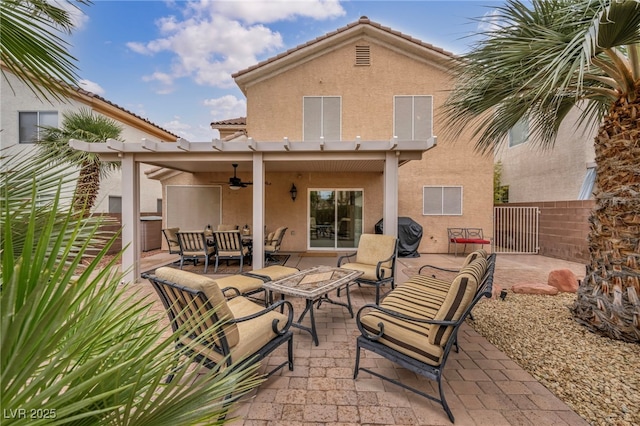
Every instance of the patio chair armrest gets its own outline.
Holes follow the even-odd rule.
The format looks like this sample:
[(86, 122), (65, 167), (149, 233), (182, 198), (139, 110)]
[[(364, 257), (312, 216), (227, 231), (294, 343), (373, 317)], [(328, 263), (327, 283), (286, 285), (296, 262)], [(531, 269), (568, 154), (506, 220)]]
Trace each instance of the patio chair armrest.
[[(383, 268), (382, 265), (387, 262), (392, 261), (393, 263), (393, 259), (394, 259), (396, 255), (395, 253), (386, 259), (379, 261), (376, 266), (376, 275), (379, 281), (380, 280), (384, 279), (385, 271), (381, 268)], [(392, 268), (393, 270), (393, 265)]]
[(357, 253), (358, 252), (355, 252), (339, 257), (337, 263), (337, 267), (340, 267), (343, 262), (343, 260), (347, 260), (356, 255)]
[(291, 302), (285, 300), (281, 300), (260, 311), (250, 315), (229, 320), (229, 323), (237, 323), (247, 321), (261, 317), (270, 312), (280, 308), (282, 306), (286, 306), (287, 310), (287, 321), (281, 329), (278, 329), (278, 323), (281, 322), (277, 319), (272, 320), (272, 328), (274, 332), (279, 335), (283, 335), (288, 331), (292, 324), (293, 320), (293, 307)]
[(438, 267), (433, 265), (428, 265), (428, 264), (420, 267), (418, 274), (422, 274), (423, 269), (427, 268), (431, 268), (439, 271), (455, 273), (459, 273), (461, 271), (458, 269), (451, 269)]
[(392, 317), (400, 320), (428, 324), (450, 326), (456, 325), (461, 321), (446, 321), (436, 320), (420, 317), (409, 316), (402, 313), (373, 304), (366, 304), (359, 309), (356, 316), (356, 324), (361, 333), (366, 339), (375, 341), (381, 338), (384, 334), (384, 324), (381, 322), (378, 323), (379, 330), (377, 334), (373, 335), (368, 332), (362, 325), (360, 319), (363, 313), (367, 313), (373, 310), (384, 313)]
[[(240, 296), (241, 294), (240, 290), (234, 287), (230, 286), (223, 288), (220, 290), (225, 297), (229, 299)], [(236, 294), (227, 295), (227, 291), (229, 291)]]

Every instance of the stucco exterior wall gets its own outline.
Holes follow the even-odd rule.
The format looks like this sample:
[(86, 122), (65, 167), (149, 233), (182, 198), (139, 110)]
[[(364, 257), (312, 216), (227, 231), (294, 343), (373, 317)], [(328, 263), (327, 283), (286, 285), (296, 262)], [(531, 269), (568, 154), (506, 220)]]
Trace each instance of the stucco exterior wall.
[[(383, 203), (382, 194), (379, 189), (382, 182), (382, 173), (350, 173), (348, 177), (349, 186), (345, 186), (345, 176), (329, 173), (313, 173), (301, 171), (302, 172), (273, 172), (265, 174), (267, 184), (265, 188), (265, 224), (267, 232), (273, 231), (282, 225), (288, 227), (287, 233), (282, 243), (282, 251), (307, 251), (308, 208), (306, 203), (309, 189), (328, 188), (341, 188), (362, 189), (364, 198), (363, 227), (365, 233), (373, 233), (375, 224), (382, 216)], [(241, 229), (246, 224), (252, 225), (252, 192), (250, 188), (232, 190), (226, 185), (222, 185), (222, 223), (236, 225)], [(209, 185), (213, 182), (224, 182), (229, 178), (229, 173), (203, 173), (195, 174), (183, 173), (163, 181), (163, 185)], [(289, 191), (292, 184), (296, 185), (299, 197), (293, 202)]]
[[(67, 99), (63, 102), (58, 101), (44, 102), (37, 98), (33, 92), (10, 72), (4, 72), (1, 77), (0, 128), (0, 147), (7, 148), (11, 147), (11, 153), (26, 153), (25, 155), (35, 152), (36, 148), (35, 144), (19, 144), (19, 111), (58, 111), (58, 127), (62, 124), (63, 114), (90, 107), (81, 102), (73, 99)], [(150, 166), (142, 165), (140, 179), (141, 183), (140, 200), (142, 212), (157, 212), (157, 199), (162, 198), (162, 187), (160, 182), (147, 179), (143, 172)], [(102, 181), (94, 211), (102, 213), (108, 212), (108, 195), (121, 196), (121, 171), (114, 171), (112, 175)], [(140, 142), (143, 137), (152, 140), (158, 140), (147, 133), (120, 122), (123, 129), (121, 136), (123, 141), (131, 143)]]
[(587, 171), (587, 167), (595, 161), (595, 154), (593, 144), (595, 133), (595, 129), (579, 125), (577, 121), (578, 117), (578, 110), (573, 110), (559, 129), (558, 137), (553, 149), (543, 151), (530, 141), (509, 148), (507, 143), (496, 154), (496, 161), (501, 161), (503, 170), (501, 185), (509, 185), (509, 202), (560, 201), (577, 200)]
[[(394, 95), (432, 95), (434, 100), (434, 135), (438, 136), (438, 146), (424, 153), (422, 161), (413, 161), (401, 166), (399, 173), (399, 216), (409, 216), (423, 226), (424, 233), (419, 252), (447, 252), (447, 227), (482, 227), (486, 236), (492, 236), (492, 188), (493, 158), (474, 155), (469, 137), (454, 141), (439, 135), (444, 132), (438, 116), (438, 108), (444, 101), (451, 83), (445, 71), (436, 65), (417, 58), (405, 55), (395, 49), (368, 38), (363, 38), (333, 49), (309, 62), (304, 63), (247, 87), (247, 134), (258, 140), (280, 140), (287, 136), (292, 142), (303, 138), (303, 96), (342, 96), (342, 140), (352, 140), (359, 136), (364, 140), (389, 140), (393, 135), (393, 119)], [(463, 214), (459, 216), (423, 216), (423, 185), (463, 185)], [(365, 215), (365, 232), (373, 232), (373, 226), (382, 216), (382, 175), (370, 189), (365, 191), (366, 209), (374, 212)], [(298, 231), (308, 215), (306, 200), (299, 198), (295, 210), (283, 211)], [(370, 44), (371, 66), (354, 66), (354, 53), (356, 44)], [(344, 188), (360, 186), (352, 175), (332, 176), (331, 185)], [(273, 189), (268, 188), (266, 212), (270, 214), (269, 192)], [(280, 190), (286, 198), (290, 181)], [(285, 246), (289, 248), (305, 247), (303, 243), (295, 240), (295, 246)], [(322, 182), (321, 177), (311, 173), (308, 178)], [(306, 194), (299, 186), (299, 194)], [(370, 199), (377, 192), (376, 199)]]

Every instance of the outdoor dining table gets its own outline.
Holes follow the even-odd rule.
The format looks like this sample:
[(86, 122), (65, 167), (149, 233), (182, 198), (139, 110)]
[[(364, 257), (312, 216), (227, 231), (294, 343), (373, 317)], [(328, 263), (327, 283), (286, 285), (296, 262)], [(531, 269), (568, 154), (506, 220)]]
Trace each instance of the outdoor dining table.
[[(316, 266), (299, 272), (281, 279), (264, 283), (263, 287), (268, 291), (270, 300), (274, 293), (280, 293), (283, 300), (286, 295), (305, 299), (305, 308), (293, 326), (306, 331), (310, 333), (316, 346), (319, 345), (314, 313), (314, 304), (319, 304), (326, 302), (346, 307), (353, 319), (353, 313), (348, 284), (360, 276), (363, 272), (328, 266)], [(347, 304), (329, 298), (328, 293), (346, 285)], [(306, 326), (301, 323), (308, 312), (310, 317), (310, 326)]]

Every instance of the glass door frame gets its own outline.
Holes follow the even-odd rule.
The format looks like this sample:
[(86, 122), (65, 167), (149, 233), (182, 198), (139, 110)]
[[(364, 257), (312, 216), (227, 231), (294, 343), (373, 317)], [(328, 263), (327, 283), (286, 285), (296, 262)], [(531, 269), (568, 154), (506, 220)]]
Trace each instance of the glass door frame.
[(365, 208), (364, 207), (364, 188), (351, 188), (323, 187), (311, 187), (307, 189), (306, 205), (307, 215), (306, 235), (307, 245), (307, 251), (329, 251), (333, 252), (340, 251), (352, 251), (357, 249), (357, 247), (338, 247), (338, 232), (334, 232), (333, 239), (334, 237), (333, 245), (330, 247), (311, 247), (311, 192), (330, 191), (335, 193), (334, 200), (334, 228), (336, 225), (338, 213), (337, 202), (337, 192), (348, 192), (350, 191), (362, 193), (362, 213), (360, 235), (363, 233), (364, 225)]

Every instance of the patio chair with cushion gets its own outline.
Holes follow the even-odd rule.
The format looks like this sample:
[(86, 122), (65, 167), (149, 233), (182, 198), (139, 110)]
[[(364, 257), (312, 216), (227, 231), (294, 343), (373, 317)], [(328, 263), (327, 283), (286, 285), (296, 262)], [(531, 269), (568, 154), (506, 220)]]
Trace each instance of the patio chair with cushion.
[[(379, 234), (362, 234), (358, 246), (357, 252), (348, 255), (342, 256), (338, 259), (337, 266), (342, 268), (363, 271), (362, 275), (354, 281), (360, 286), (361, 284), (374, 285), (376, 288), (376, 298), (375, 303), (378, 304), (380, 300), (380, 286), (390, 283), (392, 290), (395, 285), (395, 265), (398, 248), (398, 239), (392, 236)], [(337, 291), (339, 296), (340, 290)]]
[[(176, 254), (181, 255), (181, 252), (177, 234), (180, 228), (176, 227), (171, 227), (173, 228), (168, 228), (162, 229), (162, 233), (166, 241), (168, 248), (170, 254)], [(173, 262), (174, 265), (180, 263), (181, 259), (179, 259)]]
[(167, 243), (169, 251), (169, 254), (180, 254), (180, 247), (178, 239), (177, 234), (180, 228), (176, 227), (171, 227), (173, 228), (169, 228), (161, 229)]
[[(451, 422), (454, 422), (454, 417), (445, 399), (442, 383), (443, 372), (451, 349), (457, 342), (457, 332), (477, 302), (484, 297), (491, 297), (495, 259), (495, 253), (487, 258), (479, 257), (463, 268), (451, 282), (445, 282), (422, 275), (416, 275), (390, 292), (380, 305), (369, 304), (362, 307), (356, 317), (356, 323), (361, 334), (357, 339), (354, 380), (361, 370), (397, 385), (438, 403), (444, 408)], [(412, 372), (437, 382), (439, 396), (435, 396), (415, 387), (396, 375), (386, 377), (381, 369), (371, 369), (368, 365), (360, 366), (360, 354), (361, 348), (373, 352)]]
[(277, 262), (273, 255), (279, 252), (284, 237), (288, 228), (286, 227), (279, 227), (273, 232), (268, 234), (265, 244), (264, 250), (267, 263), (272, 262)]
[(218, 231), (214, 232), (214, 237), (216, 249), (215, 256), (215, 266), (214, 273), (217, 272), (220, 260), (226, 260), (228, 265), (229, 260), (238, 260), (240, 264), (240, 268), (239, 272), (242, 273), (243, 266), (245, 257), (250, 255), (248, 247), (244, 246), (241, 236), (240, 231), (236, 230), (230, 231)]
[[(239, 368), (243, 365), (259, 362), (281, 345), (287, 342), (288, 348), (287, 360), (275, 366), (267, 375), (270, 375), (286, 365), (293, 371), (293, 336), (290, 330), (293, 317), (293, 306), (287, 301), (280, 301), (266, 308), (240, 296), (226, 301), (216, 281), (208, 277), (167, 267), (160, 267), (152, 274), (142, 274), (143, 278), (149, 279), (160, 298), (167, 312), (174, 333), (180, 333), (176, 340), (176, 347), (181, 355), (193, 357), (190, 361), (203, 362), (205, 367), (213, 368), (222, 363), (222, 368)], [(168, 382), (173, 379), (173, 372), (168, 377)]]
[(194, 265), (197, 265), (198, 260), (202, 258), (205, 262), (204, 273), (207, 273), (210, 258), (215, 254), (215, 247), (207, 245), (205, 231), (180, 231), (175, 234), (177, 235), (180, 248), (180, 269), (182, 269), (184, 262), (189, 260), (193, 261)]

